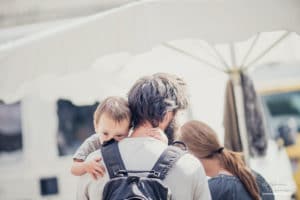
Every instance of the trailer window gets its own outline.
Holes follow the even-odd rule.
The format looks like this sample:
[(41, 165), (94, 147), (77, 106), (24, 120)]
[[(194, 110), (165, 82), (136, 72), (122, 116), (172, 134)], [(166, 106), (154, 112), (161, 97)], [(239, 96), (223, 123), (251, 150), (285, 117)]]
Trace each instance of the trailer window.
[(270, 111), (270, 114), (275, 117), (279, 116), (288, 115), (295, 115), (300, 116), (300, 91), (296, 91), (298, 92), (293, 92), (277, 94), (269, 95), (265, 97), (267, 105)]
[(262, 99), (265, 105), (265, 109), (267, 110), (269, 114), (268, 119), (270, 123), (271, 128), (273, 129), (272, 134), (272, 138), (277, 138), (280, 132), (284, 127), (288, 127), (292, 132), (299, 132), (300, 134), (300, 91), (290, 91), (292, 92), (279, 93), (275, 93), (270, 95), (266, 95), (262, 96)]
[(57, 113), (59, 122), (58, 123), (58, 132), (57, 137), (58, 151), (60, 156), (68, 155), (72, 155), (83, 141), (89, 136), (94, 133), (93, 122), (93, 114), (98, 104), (98, 103), (91, 105), (79, 106), (75, 105), (70, 101), (61, 99), (57, 101)]
[(17, 152), (22, 150), (22, 135), (21, 114), (21, 106), (20, 102), (19, 102), (12, 104), (8, 104), (0, 103), (0, 153), (2, 157), (6, 153)]

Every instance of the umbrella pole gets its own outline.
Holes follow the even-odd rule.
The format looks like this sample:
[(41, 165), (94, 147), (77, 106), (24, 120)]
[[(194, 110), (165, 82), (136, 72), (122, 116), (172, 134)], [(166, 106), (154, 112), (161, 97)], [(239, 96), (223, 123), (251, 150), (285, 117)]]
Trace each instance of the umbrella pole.
[(233, 81), (233, 89), (234, 93), (235, 105), (237, 113), (237, 119), (238, 123), (239, 133), (241, 140), (245, 164), (249, 167), (250, 167), (249, 159), (250, 159), (249, 143), (247, 135), (246, 121), (245, 116), (244, 101), (242, 88), (241, 83), (241, 79), (240, 72), (241, 71), (237, 70), (230, 74), (230, 76)]

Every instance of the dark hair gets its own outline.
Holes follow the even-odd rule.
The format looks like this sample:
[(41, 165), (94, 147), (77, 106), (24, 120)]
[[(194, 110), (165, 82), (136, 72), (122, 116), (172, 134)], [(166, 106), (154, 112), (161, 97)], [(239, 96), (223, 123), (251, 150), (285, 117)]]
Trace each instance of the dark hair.
[(163, 73), (158, 73), (150, 76), (146, 76), (139, 79), (133, 86), (130, 90), (128, 94), (128, 101), (130, 109), (132, 113), (132, 123), (133, 127), (137, 127), (146, 121), (149, 121), (153, 127), (157, 127), (159, 123), (163, 120), (164, 115), (169, 111), (173, 111), (175, 113), (180, 109), (184, 109), (187, 107), (188, 103), (185, 87), (185, 82), (177, 76), (169, 74)]
[(101, 116), (101, 115), (105, 113), (115, 121), (119, 123), (120, 122), (124, 120), (132, 121), (131, 120), (131, 113), (128, 104), (128, 102), (124, 99), (125, 98), (112, 96), (107, 98), (100, 103), (94, 113), (94, 124), (95, 128), (97, 124), (98, 123)]
[(186, 123), (181, 127), (180, 132), (180, 140), (184, 142), (187, 146), (190, 152), (195, 155), (199, 159), (217, 159), (220, 163), (223, 168), (227, 170), (231, 173), (239, 178), (247, 190), (254, 200), (260, 200), (259, 190), (255, 179), (250, 170), (245, 164), (242, 158), (240, 153), (234, 152), (223, 148), (218, 141), (216, 133), (209, 126), (202, 122), (193, 120)]

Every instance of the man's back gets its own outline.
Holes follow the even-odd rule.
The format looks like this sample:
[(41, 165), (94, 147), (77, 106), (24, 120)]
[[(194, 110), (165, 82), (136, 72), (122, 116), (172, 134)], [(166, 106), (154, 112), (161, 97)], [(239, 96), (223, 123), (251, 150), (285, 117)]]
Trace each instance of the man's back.
[[(186, 154), (179, 159), (174, 165), (163, 182), (170, 188), (173, 198), (179, 200), (199, 199), (208, 200), (210, 199), (210, 194), (206, 177), (202, 166), (198, 160), (189, 154)], [(147, 137), (142, 137), (138, 138), (127, 138), (119, 142), (119, 146), (121, 155), (126, 168), (129, 170), (151, 170), (157, 160), (161, 154), (167, 147), (165, 144), (155, 139)], [(90, 175), (85, 175), (80, 178), (77, 199), (84, 200), (84, 199), (97, 200), (101, 199), (104, 186), (109, 179), (107, 172), (104, 177), (96, 181), (94, 181)], [(92, 157), (101, 155), (100, 151), (96, 151), (90, 155), (88, 159), (92, 158)]]

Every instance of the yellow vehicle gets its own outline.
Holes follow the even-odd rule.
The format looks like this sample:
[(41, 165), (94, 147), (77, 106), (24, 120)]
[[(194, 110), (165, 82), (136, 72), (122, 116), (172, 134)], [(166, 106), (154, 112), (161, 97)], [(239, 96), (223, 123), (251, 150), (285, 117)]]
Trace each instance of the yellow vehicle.
[(271, 130), (271, 137), (277, 141), (280, 145), (285, 147), (291, 162), (293, 173), (297, 186), (297, 199), (300, 200), (300, 63), (290, 63), (288, 64), (279, 64), (267, 66), (263, 69), (255, 74), (256, 76), (256, 87), (261, 97), (264, 108), (266, 119)]

